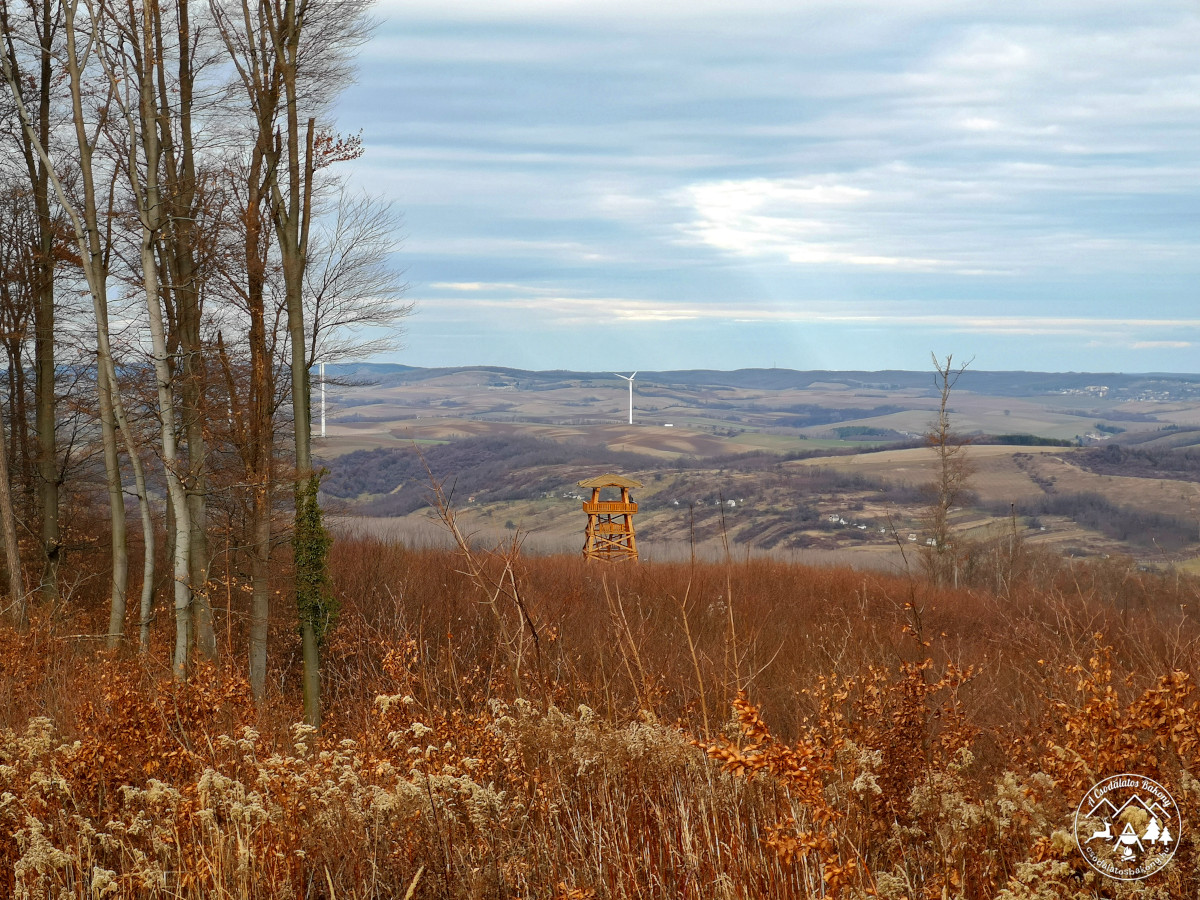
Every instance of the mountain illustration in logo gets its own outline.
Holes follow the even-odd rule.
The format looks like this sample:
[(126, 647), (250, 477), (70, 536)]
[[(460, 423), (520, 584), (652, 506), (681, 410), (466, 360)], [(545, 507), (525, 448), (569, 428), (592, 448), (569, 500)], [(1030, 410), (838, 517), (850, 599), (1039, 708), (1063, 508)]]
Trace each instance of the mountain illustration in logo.
[[(1130, 859), (1133, 855), (1135, 845), (1140, 853), (1145, 853), (1149, 844), (1152, 851), (1156, 843), (1165, 845), (1174, 841), (1168, 825), (1165, 829), (1161, 823), (1171, 818), (1157, 800), (1148, 804), (1139, 794), (1133, 794), (1119, 808), (1106, 797), (1095, 803), (1087, 818), (1099, 818), (1104, 824), (1104, 830), (1093, 832), (1087, 843), (1099, 839), (1112, 842), (1115, 848), (1120, 848), (1124, 858)], [(1112, 827), (1114, 822), (1120, 822), (1127, 811), (1132, 808), (1143, 810), (1151, 819), (1144, 833), (1139, 834), (1130, 822), (1126, 821), (1124, 829), (1115, 835)]]
[(1165, 788), (1145, 776), (1125, 774), (1099, 781), (1087, 794), (1076, 811), (1075, 832), (1077, 846), (1090, 866), (1104, 876), (1123, 881), (1140, 880), (1161, 869), (1171, 861), (1179, 844), (1182, 821), (1178, 808)]
[(1152, 818), (1157, 818), (1161, 821), (1173, 818), (1172, 814), (1163, 808), (1157, 800), (1147, 804), (1140, 794), (1134, 793), (1119, 807), (1115, 806), (1106, 796), (1096, 803), (1087, 814), (1088, 817), (1093, 817), (1105, 820), (1117, 820), (1131, 807), (1136, 807), (1142, 809)]
[(1105, 796), (1086, 814), (1088, 818), (1100, 818), (1104, 820), (1115, 818), (1118, 810), (1116, 806)]

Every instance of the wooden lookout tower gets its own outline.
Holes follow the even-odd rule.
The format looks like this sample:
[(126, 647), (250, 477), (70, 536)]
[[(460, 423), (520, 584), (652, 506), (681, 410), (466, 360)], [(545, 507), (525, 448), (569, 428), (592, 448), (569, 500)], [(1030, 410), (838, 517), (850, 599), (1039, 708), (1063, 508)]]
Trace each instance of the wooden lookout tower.
[[(637, 511), (637, 504), (630, 499), (630, 488), (642, 488), (641, 482), (615, 474), (606, 474), (578, 482), (580, 487), (593, 489), (591, 499), (583, 502), (583, 509), (588, 515), (583, 552), (585, 558), (613, 561), (638, 558), (632, 517)], [(620, 500), (601, 500), (601, 490), (610, 487), (620, 489)]]

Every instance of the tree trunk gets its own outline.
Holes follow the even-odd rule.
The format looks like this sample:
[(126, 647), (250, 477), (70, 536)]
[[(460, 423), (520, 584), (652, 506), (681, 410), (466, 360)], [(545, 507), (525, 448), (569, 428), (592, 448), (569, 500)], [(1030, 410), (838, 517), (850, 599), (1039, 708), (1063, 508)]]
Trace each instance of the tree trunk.
[(156, 568), (155, 554), (156, 538), (151, 510), (145, 488), (144, 477), (140, 475), (140, 465), (134, 474), (138, 481), (138, 495), (142, 526), (144, 551), (143, 562), (143, 576), (139, 609), (139, 649), (144, 653), (149, 651), (150, 639), (150, 629), (153, 613), (154, 582), (156, 575)]
[[(174, 516), (174, 604), (176, 619), (176, 642), (172, 667), (177, 677), (186, 677), (191, 637), (192, 598), (190, 561), (191, 523), (185, 488), (181, 477), (173, 387), (168, 357), (162, 305), (159, 290), (159, 274), (154, 252), (155, 236), (161, 224), (161, 210), (158, 174), (159, 148), (154, 112), (151, 73), (144, 68), (138, 74), (140, 90), (140, 135), (145, 164), (145, 185), (138, 184), (134, 146), (139, 134), (130, 133), (131, 151), (130, 173), (139, 202), (139, 216), (142, 224), (141, 261), (161, 427), (162, 456), (170, 505)], [(148, 9), (143, 9), (142, 33), (144, 61), (152, 58), (153, 45)]]
[(268, 651), (269, 604), (270, 599), (269, 578), (269, 562), (271, 546), (271, 518), (272, 508), (270, 484), (256, 485), (252, 509), (253, 544), (251, 554), (251, 574), (252, 590), (249, 647), (249, 679), (254, 697), (260, 701), (265, 697), (266, 674)]
[[(83, 74), (76, 44), (75, 3), (66, 3), (65, 8), (67, 53), (66, 57), (84, 203), (82, 221), (76, 213), (72, 217), (91, 295), (97, 332), (97, 376), (102, 440), (110, 507), (112, 568), (108, 646), (115, 646), (123, 635), (128, 586), (128, 549), (124, 494), (119, 461), (118, 430), (125, 445), (134, 473), (139, 505), (145, 510), (148, 504), (143, 470), (121, 399), (111, 347), (108, 317), (106, 248), (101, 233), (92, 162), (95, 146), (88, 137), (82, 99)], [(153, 588), (153, 537), (144, 549)], [(108, 209), (111, 216), (116, 201), (109, 194)]]
[[(58, 575), (62, 549), (59, 519), (59, 478), (56, 439), (56, 374), (54, 344), (55, 315), (54, 311), (53, 266), (48, 262), (54, 251), (48, 233), (41, 242), (41, 250), (47, 261), (39, 264), (39, 277), (37, 287), (35, 330), (35, 400), (38, 455), (38, 478), (41, 527), (40, 531), (43, 561), (40, 590), (43, 601), (55, 601), (59, 598)], [(46, 204), (46, 216), (50, 215)]]
[[(38, 0), (28, 5), (28, 25), (35, 34), (39, 48), (36, 76), (26, 76), (20, 69), (20, 61), (10, 37), (13, 29), (9, 4), (0, 3), (0, 30), (5, 40), (0, 50), (5, 78), (21, 119), (20, 147), (29, 179), (37, 218), (36, 231), (31, 237), (36, 248), (33, 269), (34, 323), (35, 428), (37, 436), (37, 475), (42, 567), (39, 592), (44, 602), (58, 600), (58, 574), (61, 552), (59, 520), (59, 477), (55, 429), (57, 416), (56, 397), (54, 286), (54, 223), (50, 202), (51, 180), (50, 163), (43, 151), (50, 138), (51, 86), (55, 76), (51, 52), (53, 36), (60, 24), (52, 0)], [(36, 106), (31, 116), (21, 85), (32, 83), (36, 91)]]
[[(190, 518), (184, 486), (180, 477), (173, 393), (168, 361), (161, 303), (157, 288), (157, 270), (154, 259), (153, 246), (155, 206), (157, 201), (153, 175), (148, 175), (141, 214), (143, 219), (141, 257), (148, 313), (161, 428), (162, 457), (165, 470), (169, 503), (174, 519), (174, 546), (173, 561), (176, 640), (172, 666), (177, 677), (186, 677), (192, 622), (189, 554), (190, 548)], [(153, 144), (153, 139), (147, 139), (147, 143)], [(147, 155), (153, 161), (152, 152)], [(148, 171), (154, 171), (148, 163)]]
[(18, 629), (24, 631), (28, 626), (28, 618), (23, 575), (17, 539), (16, 523), (10, 482), (3, 412), (0, 409), (0, 531), (2, 529), (9, 588), (11, 616)]
[(102, 441), (110, 508), (110, 528), (112, 563), (110, 615), (107, 644), (110, 648), (116, 647), (124, 633), (128, 574), (128, 556), (126, 518), (116, 438), (116, 430), (112, 396), (113, 389), (106, 366), (97, 365), (97, 389), (102, 430)]
[[(304, 131), (305, 149), (301, 157), (296, 78), (296, 56), (299, 38), (299, 25), (292, 1), (288, 0), (284, 8), (291, 10), (291, 19), (285, 18), (284, 40), (276, 42), (285, 52), (284, 86), (287, 99), (287, 195), (286, 199), (275, 180), (275, 223), (283, 266), (288, 323), (296, 463), (296, 509), (293, 539), (297, 600), (303, 648), (303, 694), (306, 723), (319, 728), (321, 720), (319, 634), (327, 624), (323, 591), (328, 579), (324, 553), (303, 542), (320, 538), (321, 527), (317, 493), (318, 478), (313, 471), (311, 449), (311, 400), (303, 301), (303, 286), (312, 198), (315, 121), (310, 118)], [(311, 504), (315, 522), (305, 522), (302, 506)]]
[[(56, 374), (54, 346), (55, 324), (54, 297), (54, 229), (51, 217), (48, 165), (38, 165), (34, 194), (40, 224), (38, 272), (35, 327), (36, 416), (38, 440), (39, 491), (41, 514), (41, 534), (44, 562), (40, 591), (44, 600), (58, 600), (58, 574), (62, 550), (59, 519), (59, 478), (56, 439)], [(50, 37), (53, 19), (50, 0), (41, 0), (42, 38), (38, 134), (43, 147), (47, 145), (50, 133), (50, 89), (52, 76), (50, 54)]]
[(156, 51), (158, 130), (164, 178), (161, 194), (168, 214), (161, 236), (162, 255), (173, 293), (175, 310), (173, 343), (178, 347), (179, 368), (180, 414), (187, 461), (179, 474), (185, 484), (189, 514), (189, 554), (194, 634), (198, 651), (208, 659), (216, 659), (217, 649), (212, 611), (207, 588), (210, 564), (207, 531), (207, 458), (204, 430), (205, 369), (201, 336), (201, 275), (196, 259), (196, 244), (198, 236), (197, 184), (192, 126), (192, 109), (195, 75), (192, 62), (189, 0), (176, 0), (174, 7), (177, 17), (173, 31), (177, 40), (177, 79), (173, 86), (168, 82), (165, 65), (163, 6), (151, 5), (153, 35)]

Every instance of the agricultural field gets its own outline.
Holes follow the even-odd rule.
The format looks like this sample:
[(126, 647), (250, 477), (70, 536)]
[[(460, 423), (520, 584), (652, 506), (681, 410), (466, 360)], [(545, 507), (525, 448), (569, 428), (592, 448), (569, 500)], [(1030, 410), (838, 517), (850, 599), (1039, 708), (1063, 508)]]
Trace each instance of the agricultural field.
[[(766, 369), (737, 373), (644, 373), (638, 376), (634, 425), (628, 424), (628, 386), (614, 375), (469, 369), (375, 372), (376, 382), (339, 390), (320, 449), (331, 472), (324, 489), (345, 527), (436, 545), (446, 539), (427, 506), (430, 475), (456, 487), (453, 500), (477, 541), (494, 543), (520, 534), (530, 552), (564, 552), (580, 547), (583, 523), (576, 481), (611, 469), (640, 479), (639, 546), (651, 559), (764, 555), (809, 562), (832, 561), (901, 572), (924, 544), (925, 487), (936, 476), (935, 457), (921, 440), (939, 401), (931, 377), (918, 373), (800, 373)], [(952, 513), (952, 524), (966, 544), (1014, 538), (1069, 556), (1129, 556), (1144, 565), (1194, 567), (1200, 552), (1200, 471), (1189, 448), (1200, 447), (1200, 385), (1186, 377), (1060, 376), (1035, 373), (967, 373), (951, 395), (952, 427), (971, 445), (969, 495)], [(1112, 446), (1130, 451), (1099, 466), (1086, 460)], [(1160, 451), (1186, 460), (1179, 471), (1164, 471)]]

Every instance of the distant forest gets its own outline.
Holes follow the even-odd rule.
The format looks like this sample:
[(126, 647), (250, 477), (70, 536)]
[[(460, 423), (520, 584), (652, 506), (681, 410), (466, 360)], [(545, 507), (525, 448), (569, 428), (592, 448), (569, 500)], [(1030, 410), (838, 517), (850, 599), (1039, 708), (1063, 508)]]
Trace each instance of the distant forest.
[[(1175, 551), (1200, 541), (1200, 522), (1170, 514), (1148, 512), (1116, 504), (1101, 494), (1093, 492), (1057, 493), (1052, 482), (1034, 478), (1046, 493), (1038, 500), (1017, 505), (1016, 513), (1035, 519), (1043, 515), (1064, 516), (1087, 528), (1097, 531), (1113, 539), (1139, 546)], [(1134, 448), (1111, 443), (1104, 446), (1077, 450), (1071, 454), (1071, 461), (1082, 469), (1101, 475), (1200, 482), (1200, 451), (1192, 449)], [(998, 506), (989, 511), (1002, 516), (1005, 511)]]
[[(478, 503), (531, 499), (572, 486), (574, 481), (607, 470), (643, 477), (641, 473), (651, 473), (655, 481), (697, 469), (719, 472), (717, 479), (694, 484), (685, 479), (668, 498), (647, 498), (642, 505), (647, 510), (677, 501), (686, 506), (715, 507), (720, 500), (737, 497), (751, 503), (760, 499), (759, 489), (740, 483), (736, 488), (725, 472), (762, 472), (779, 470), (779, 476), (795, 493), (799, 505), (803, 496), (836, 491), (881, 493), (894, 503), (921, 503), (927, 498), (920, 487), (901, 483), (887, 483), (821, 466), (782, 471), (783, 462), (816, 456), (818, 452), (778, 455), (763, 451), (704, 459), (680, 458), (669, 460), (638, 453), (613, 451), (585, 443), (561, 443), (536, 437), (474, 437), (446, 444), (355, 451), (325, 462), (328, 472), (322, 482), (322, 492), (330, 499), (358, 502), (355, 510), (363, 515), (403, 516), (432, 503), (430, 476), (443, 483), (447, 493), (457, 504), (473, 496)], [(795, 507), (785, 512), (786, 517), (805, 519)]]
[(579, 469), (581, 479), (607, 469), (630, 473), (664, 466), (662, 459), (634, 453), (613, 451), (583, 443), (563, 443), (528, 437), (479, 437), (439, 445), (354, 451), (324, 463), (330, 471), (322, 481), (322, 493), (341, 500), (371, 497), (356, 510), (365, 515), (402, 516), (429, 504), (432, 495), (430, 475), (443, 486), (455, 502), (473, 495), (491, 502), (530, 498), (561, 487), (562, 473), (545, 474), (550, 467), (574, 466)]
[[(400, 517), (432, 504), (431, 476), (442, 484), (454, 503), (529, 500), (572, 488), (576, 480), (608, 470), (656, 480), (673, 479), (671, 490), (642, 500), (645, 511), (668, 506), (691, 507), (698, 534), (719, 529), (719, 511), (730, 498), (755, 510), (755, 522), (741, 524), (734, 534), (737, 541), (756, 540), (769, 531), (766, 547), (808, 527), (824, 528), (812, 498), (822, 493), (870, 494), (895, 505), (918, 507), (928, 502), (927, 485), (883, 481), (825, 467), (784, 468), (785, 462), (824, 455), (848, 455), (855, 450), (817, 451), (780, 455), (762, 451), (703, 459), (681, 457), (673, 460), (638, 453), (615, 451), (582, 442), (562, 443), (534, 437), (508, 436), (471, 438), (444, 444), (356, 451), (325, 462), (328, 470), (321, 487), (327, 499), (355, 503), (356, 513)], [(1042, 516), (1062, 516), (1117, 541), (1174, 552), (1199, 541), (1200, 525), (1185, 518), (1122, 506), (1095, 492), (1056, 493), (1048, 483), (1043, 497), (1016, 505), (1016, 513), (1034, 524)], [(1100, 474), (1200, 481), (1200, 451), (1129, 448), (1114, 444), (1074, 452), (1071, 458), (1084, 468)], [(731, 477), (736, 473), (778, 473), (775, 477), (748, 483)], [(968, 491), (959, 499), (964, 508), (981, 507), (978, 496)], [(784, 487), (795, 501), (776, 508), (779, 487)], [(980, 442), (1026, 443), (1009, 434)], [(1008, 516), (1010, 507), (1006, 503), (986, 510), (997, 516)], [(696, 469), (710, 473), (701, 483), (685, 476)]]
[[(1030, 502), (1015, 504), (1015, 513), (1036, 523), (1041, 515), (1065, 516), (1083, 527), (1096, 531), (1112, 539), (1138, 546), (1173, 552), (1198, 542), (1200, 527), (1197, 522), (1166, 514), (1148, 512), (1116, 504), (1100, 494), (1092, 492), (1051, 493)], [(997, 516), (1005, 515), (1009, 510), (1004, 504), (992, 504), (988, 511)]]
[(1100, 447), (1090, 448), (1074, 455), (1071, 459), (1081, 467), (1097, 474), (1200, 482), (1200, 449), (1170, 449), (1130, 447), (1114, 443)]

